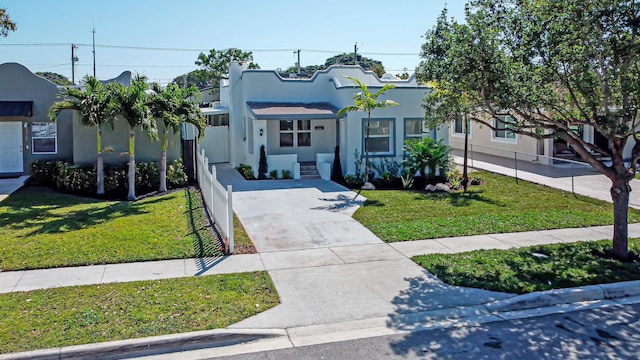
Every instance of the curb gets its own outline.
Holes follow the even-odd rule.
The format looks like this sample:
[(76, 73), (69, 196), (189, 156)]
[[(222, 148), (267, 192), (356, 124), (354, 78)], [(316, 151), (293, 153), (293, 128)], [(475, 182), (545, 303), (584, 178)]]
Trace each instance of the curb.
[(588, 301), (610, 300), (640, 295), (640, 280), (587, 286), (581, 287), (534, 292), (529, 294), (519, 295), (500, 300), (492, 301), (483, 305), (492, 313), (505, 312), (538, 308)]
[(239, 330), (211, 330), (165, 335), (149, 337), (79, 345), (61, 347), (23, 352), (0, 354), (0, 360), (27, 360), (80, 359), (94, 358), (111, 359), (129, 357), (136, 357), (174, 352), (194, 350), (233, 345), (263, 339), (272, 339), (288, 335), (284, 329)]

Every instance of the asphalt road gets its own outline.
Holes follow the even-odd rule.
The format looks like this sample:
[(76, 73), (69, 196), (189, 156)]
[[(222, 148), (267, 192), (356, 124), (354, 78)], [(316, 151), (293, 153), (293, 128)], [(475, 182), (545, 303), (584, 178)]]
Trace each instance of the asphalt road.
[(545, 359), (640, 359), (640, 304), (634, 304), (574, 312), (565, 314), (555, 314), (541, 317), (485, 324), (481, 326), (416, 332), (408, 334), (379, 337), (256, 353), (224, 357), (219, 359), (296, 359)]

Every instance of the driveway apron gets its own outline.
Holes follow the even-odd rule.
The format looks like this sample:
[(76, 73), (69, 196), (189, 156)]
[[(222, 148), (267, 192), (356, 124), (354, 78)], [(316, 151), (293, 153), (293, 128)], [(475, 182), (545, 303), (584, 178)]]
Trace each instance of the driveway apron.
[(382, 318), (392, 328), (403, 328), (401, 319), (404, 314), (461, 306), (474, 305), (510, 296), (506, 294), (450, 286), (443, 283), (396, 250), (381, 240), (365, 227), (351, 217), (365, 199), (337, 184), (321, 180), (280, 180), (246, 181), (230, 165), (217, 166), (218, 179), (224, 185), (233, 185), (233, 208), (254, 243), (279, 293), (281, 305), (235, 324), (230, 328), (285, 328)]

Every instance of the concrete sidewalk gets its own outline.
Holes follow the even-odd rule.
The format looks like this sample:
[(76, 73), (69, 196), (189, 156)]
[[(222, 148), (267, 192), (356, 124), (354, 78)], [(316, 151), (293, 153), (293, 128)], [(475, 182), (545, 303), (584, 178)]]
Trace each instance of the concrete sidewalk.
[[(59, 287), (183, 277), (256, 271), (269, 271), (279, 276), (281, 271), (288, 270), (320, 269), (320, 273), (338, 265), (350, 265), (354, 272), (358, 264), (366, 263), (381, 264), (385, 262), (403, 264), (403, 260), (419, 255), (435, 253), (453, 253), (483, 249), (503, 249), (564, 242), (607, 240), (612, 236), (612, 226), (591, 227), (457, 237), (391, 243), (369, 244), (301, 250), (270, 252), (214, 258), (183, 259), (129, 263), (0, 272), (0, 293), (16, 292)], [(629, 237), (640, 237), (640, 224), (629, 224)]]

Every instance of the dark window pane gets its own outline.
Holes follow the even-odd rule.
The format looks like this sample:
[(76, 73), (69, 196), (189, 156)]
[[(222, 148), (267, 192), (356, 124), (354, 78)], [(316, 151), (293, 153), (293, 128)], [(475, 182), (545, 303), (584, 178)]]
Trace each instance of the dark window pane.
[(410, 135), (418, 135), (422, 133), (422, 120), (406, 120), (405, 123), (406, 129), (405, 129), (407, 137)]
[[(371, 121), (370, 128), (370, 135), (389, 135), (390, 133), (390, 127), (391, 121)], [(365, 123), (365, 135), (366, 133), (366, 121)]]
[(298, 144), (296, 144), (300, 147), (306, 147), (311, 146), (311, 134), (308, 132), (304, 132), (302, 133), (298, 133), (297, 135)]
[(463, 129), (463, 120), (461, 116), (457, 116), (454, 123), (454, 132), (457, 133), (462, 134), (464, 130)]
[[(368, 149), (369, 153), (389, 153), (390, 151), (389, 141), (389, 137), (378, 137), (376, 138), (370, 138), (369, 147)], [(366, 138), (365, 141), (366, 143)]]
[(311, 129), (311, 125), (310, 120), (299, 120), (298, 123), (298, 127), (297, 125), (298, 130), (307, 131), (308, 131)]
[(33, 139), (33, 152), (36, 153), (55, 153), (56, 151), (56, 139), (54, 138), (43, 138), (39, 139)]
[(280, 136), (280, 147), (293, 147), (293, 133), (281, 133)]
[(291, 120), (281, 120), (280, 123), (280, 130), (283, 131), (293, 131), (294, 127), (293, 126), (293, 121)]

